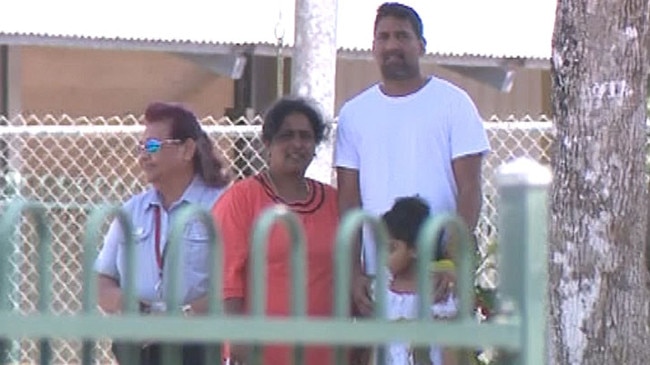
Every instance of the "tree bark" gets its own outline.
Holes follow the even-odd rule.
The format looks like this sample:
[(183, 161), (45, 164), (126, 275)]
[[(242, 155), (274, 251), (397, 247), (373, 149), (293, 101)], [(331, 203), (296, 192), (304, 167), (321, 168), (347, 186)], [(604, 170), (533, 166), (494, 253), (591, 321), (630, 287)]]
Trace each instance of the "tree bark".
[(552, 48), (553, 108), (557, 134), (553, 148), (552, 164), (554, 172), (551, 208), (550, 293), (551, 315), (550, 364), (645, 364), (650, 358), (648, 275), (644, 259), (648, 202), (645, 167), (646, 123), (646, 50), (644, 45), (648, 28), (648, 0), (559, 0), (557, 9)]

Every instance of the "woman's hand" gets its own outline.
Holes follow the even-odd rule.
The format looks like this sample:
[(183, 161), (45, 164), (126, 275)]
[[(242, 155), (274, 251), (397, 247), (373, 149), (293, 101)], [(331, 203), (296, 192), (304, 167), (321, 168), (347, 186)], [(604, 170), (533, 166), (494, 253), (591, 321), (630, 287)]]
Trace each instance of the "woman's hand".
[(250, 351), (250, 346), (243, 344), (231, 344), (230, 346), (229, 365), (243, 365), (248, 364)]

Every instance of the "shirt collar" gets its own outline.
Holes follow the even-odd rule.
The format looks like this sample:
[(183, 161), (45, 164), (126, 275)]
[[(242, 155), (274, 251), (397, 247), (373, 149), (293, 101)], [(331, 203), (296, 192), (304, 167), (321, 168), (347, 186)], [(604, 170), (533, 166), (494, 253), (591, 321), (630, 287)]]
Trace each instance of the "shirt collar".
[[(204, 190), (205, 184), (199, 176), (195, 175), (179, 199), (175, 202), (170, 205), (170, 209), (182, 203), (189, 203), (191, 204), (200, 203)], [(159, 193), (155, 188), (151, 188), (147, 195), (148, 195), (149, 199), (149, 203), (146, 207), (150, 208), (154, 206), (162, 206), (162, 201), (161, 197)]]

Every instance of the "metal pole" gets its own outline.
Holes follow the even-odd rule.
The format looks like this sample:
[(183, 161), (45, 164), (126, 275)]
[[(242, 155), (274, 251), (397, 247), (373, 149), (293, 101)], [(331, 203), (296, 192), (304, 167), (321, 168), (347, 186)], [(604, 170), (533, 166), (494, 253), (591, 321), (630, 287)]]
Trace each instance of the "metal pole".
[(295, 34), (292, 64), (292, 82), (291, 87), (292, 93), (311, 97), (321, 105), (327, 117), (331, 117), (334, 111), (335, 93), (336, 58), (337, 54), (336, 39), (336, 28), (337, 0), (296, 0), (295, 7)]
[(545, 364), (546, 337), (548, 312), (547, 308), (548, 258), (547, 250), (548, 192), (552, 177), (549, 169), (531, 159), (521, 158), (502, 166), (497, 175), (499, 202), (499, 244), (500, 288), (501, 294), (498, 312), (508, 318), (520, 317), (521, 323), (521, 347), (519, 353), (509, 359), (516, 364)]
[(277, 68), (276, 73), (277, 77), (276, 84), (276, 97), (279, 98), (284, 95), (284, 79), (285, 75), (284, 68), (284, 57), (283, 53), (284, 39), (284, 34), (285, 34), (282, 17), (282, 12), (280, 12), (278, 17), (278, 21), (275, 28), (275, 35), (277, 42), (277, 55), (276, 62)]
[[(291, 94), (306, 96), (319, 103), (326, 120), (331, 121), (334, 115), (335, 101), (336, 59), (337, 55), (336, 34), (337, 0), (296, 0), (295, 7), (295, 36), (292, 63), (292, 71)], [(317, 150), (317, 154), (307, 172), (308, 176), (326, 183), (333, 183), (332, 166), (333, 149), (332, 139), (328, 138)]]
[[(18, 118), (20, 98), (17, 96), (19, 92), (17, 78), (19, 74), (20, 55), (17, 48), (4, 45), (0, 47), (0, 129), (23, 123), (22, 119)], [(10, 135), (0, 139), (0, 212), (7, 208), (3, 205), (9, 204), (13, 200), (20, 197), (22, 191), (21, 156), (22, 141), (20, 136)], [(22, 253), (22, 227), (18, 227), (13, 234), (13, 249), (10, 255), (11, 269), (9, 273), (12, 286), (12, 290), (9, 296), (14, 310), (20, 311), (21, 292), (20, 294), (21, 275), (20, 268), (25, 258)], [(8, 357), (9, 362), (20, 362), (21, 352), (21, 346), (20, 341), (11, 341)]]

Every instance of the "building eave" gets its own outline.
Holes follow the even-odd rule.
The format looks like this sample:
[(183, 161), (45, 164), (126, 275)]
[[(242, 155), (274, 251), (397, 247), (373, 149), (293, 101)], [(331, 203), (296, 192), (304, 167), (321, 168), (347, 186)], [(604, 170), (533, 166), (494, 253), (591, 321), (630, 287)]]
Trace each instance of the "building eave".
[[(267, 43), (256, 43), (246, 44), (179, 41), (136, 39), (102, 38), (32, 34), (14, 34), (0, 33), (0, 44), (19, 46), (34, 46), (129, 51), (146, 51), (199, 54), (240, 54), (244, 53), (262, 56), (277, 56), (279, 52), (285, 57), (291, 57), (293, 47), (285, 46), (278, 50), (278, 45)], [(551, 68), (548, 59), (540, 58), (515, 58), (496, 55), (461, 54), (450, 54), (430, 53), (421, 58), (424, 63), (474, 67), (502, 67), (504, 63), (514, 59), (522, 66), (528, 68), (546, 69)], [(337, 56), (342, 59), (353, 60), (372, 60), (372, 55), (369, 50), (359, 49), (339, 49)]]

